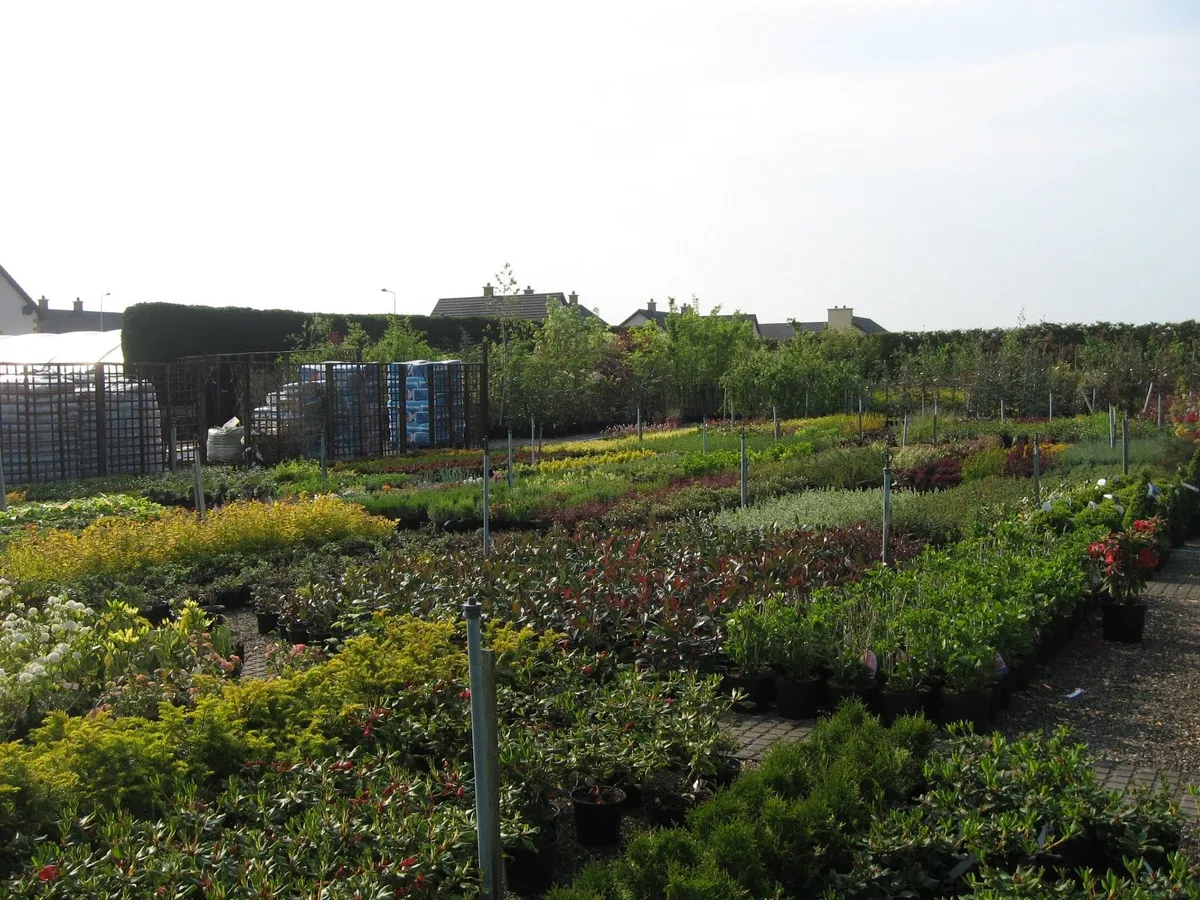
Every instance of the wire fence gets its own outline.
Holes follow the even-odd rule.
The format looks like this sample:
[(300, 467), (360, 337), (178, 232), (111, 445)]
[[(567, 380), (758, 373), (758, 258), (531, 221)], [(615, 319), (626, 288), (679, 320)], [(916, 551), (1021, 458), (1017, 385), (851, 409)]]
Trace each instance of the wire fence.
[[(319, 458), (323, 447), (328, 460), (346, 460), (396, 455), (426, 447), (481, 447), (487, 424), (486, 364), (453, 362), (363, 363), (352, 358), (309, 362), (284, 354), (247, 354), (232, 356), (187, 358), (171, 364), (0, 364), (0, 447), (6, 484), (15, 485), (123, 474), (154, 474), (192, 464), (199, 453), (202, 462), (269, 464), (295, 457)], [(220, 430), (235, 418), (238, 424), (225, 431)]]

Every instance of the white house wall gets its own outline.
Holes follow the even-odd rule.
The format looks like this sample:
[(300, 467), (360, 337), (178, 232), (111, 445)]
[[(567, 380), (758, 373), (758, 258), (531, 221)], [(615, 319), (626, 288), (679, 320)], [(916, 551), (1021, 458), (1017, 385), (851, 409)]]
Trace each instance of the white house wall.
[(26, 316), (23, 312), (25, 305), (24, 299), (11, 285), (6, 279), (0, 276), (0, 334), (12, 335), (34, 333), (38, 317), (32, 314)]

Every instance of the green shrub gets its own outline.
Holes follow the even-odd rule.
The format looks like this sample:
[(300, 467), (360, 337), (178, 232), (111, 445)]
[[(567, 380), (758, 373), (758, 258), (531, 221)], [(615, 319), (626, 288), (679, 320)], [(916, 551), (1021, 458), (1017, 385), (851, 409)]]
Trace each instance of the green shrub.
[(962, 473), (963, 479), (968, 481), (991, 477), (1001, 476), (1007, 452), (1003, 447), (996, 447), (971, 454), (964, 459)]

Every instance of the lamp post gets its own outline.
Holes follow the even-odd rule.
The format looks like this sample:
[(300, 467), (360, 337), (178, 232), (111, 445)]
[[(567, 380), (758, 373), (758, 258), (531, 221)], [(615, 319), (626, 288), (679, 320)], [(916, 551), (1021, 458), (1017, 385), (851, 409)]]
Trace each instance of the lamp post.
[(396, 305), (396, 293), (388, 289), (385, 288), (380, 291), (392, 294), (393, 298), (393, 315), (396, 315), (397, 306)]
[(103, 319), (103, 302), (104, 298), (110, 296), (112, 292), (107, 292), (100, 297), (99, 304), (99, 310), (100, 314), (99, 321), (99, 328), (100, 332), (104, 332)]

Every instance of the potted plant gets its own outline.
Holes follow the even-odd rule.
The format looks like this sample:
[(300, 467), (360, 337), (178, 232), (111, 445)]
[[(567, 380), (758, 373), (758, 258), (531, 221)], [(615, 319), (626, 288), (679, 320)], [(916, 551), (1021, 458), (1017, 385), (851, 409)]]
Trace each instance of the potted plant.
[(725, 650), (736, 667), (726, 675), (725, 683), (728, 688), (742, 691), (753, 706), (753, 711), (762, 712), (774, 697), (774, 680), (764, 657), (768, 637), (764, 613), (754, 604), (747, 604), (734, 612), (727, 620)]
[(763, 658), (775, 672), (775, 691), (777, 711), (783, 717), (794, 719), (815, 718), (824, 702), (824, 683), (812, 675), (818, 661), (817, 638), (804, 610), (779, 598), (770, 598), (765, 604), (760, 617), (765, 635)]
[(941, 695), (941, 708), (938, 718), (939, 724), (946, 725), (956, 722), (968, 722), (980, 733), (987, 731), (991, 726), (994, 709), (992, 692), (996, 676), (995, 651), (981, 644), (960, 644), (951, 649), (944, 664), (945, 680)]
[(1140, 598), (1150, 572), (1157, 563), (1157, 553), (1145, 532), (1131, 530), (1117, 533), (1092, 543), (1088, 548), (1088, 556), (1107, 598), (1102, 604), (1103, 616), (1103, 634), (1105, 640), (1129, 643), (1141, 642), (1144, 633), (1146, 605)]

